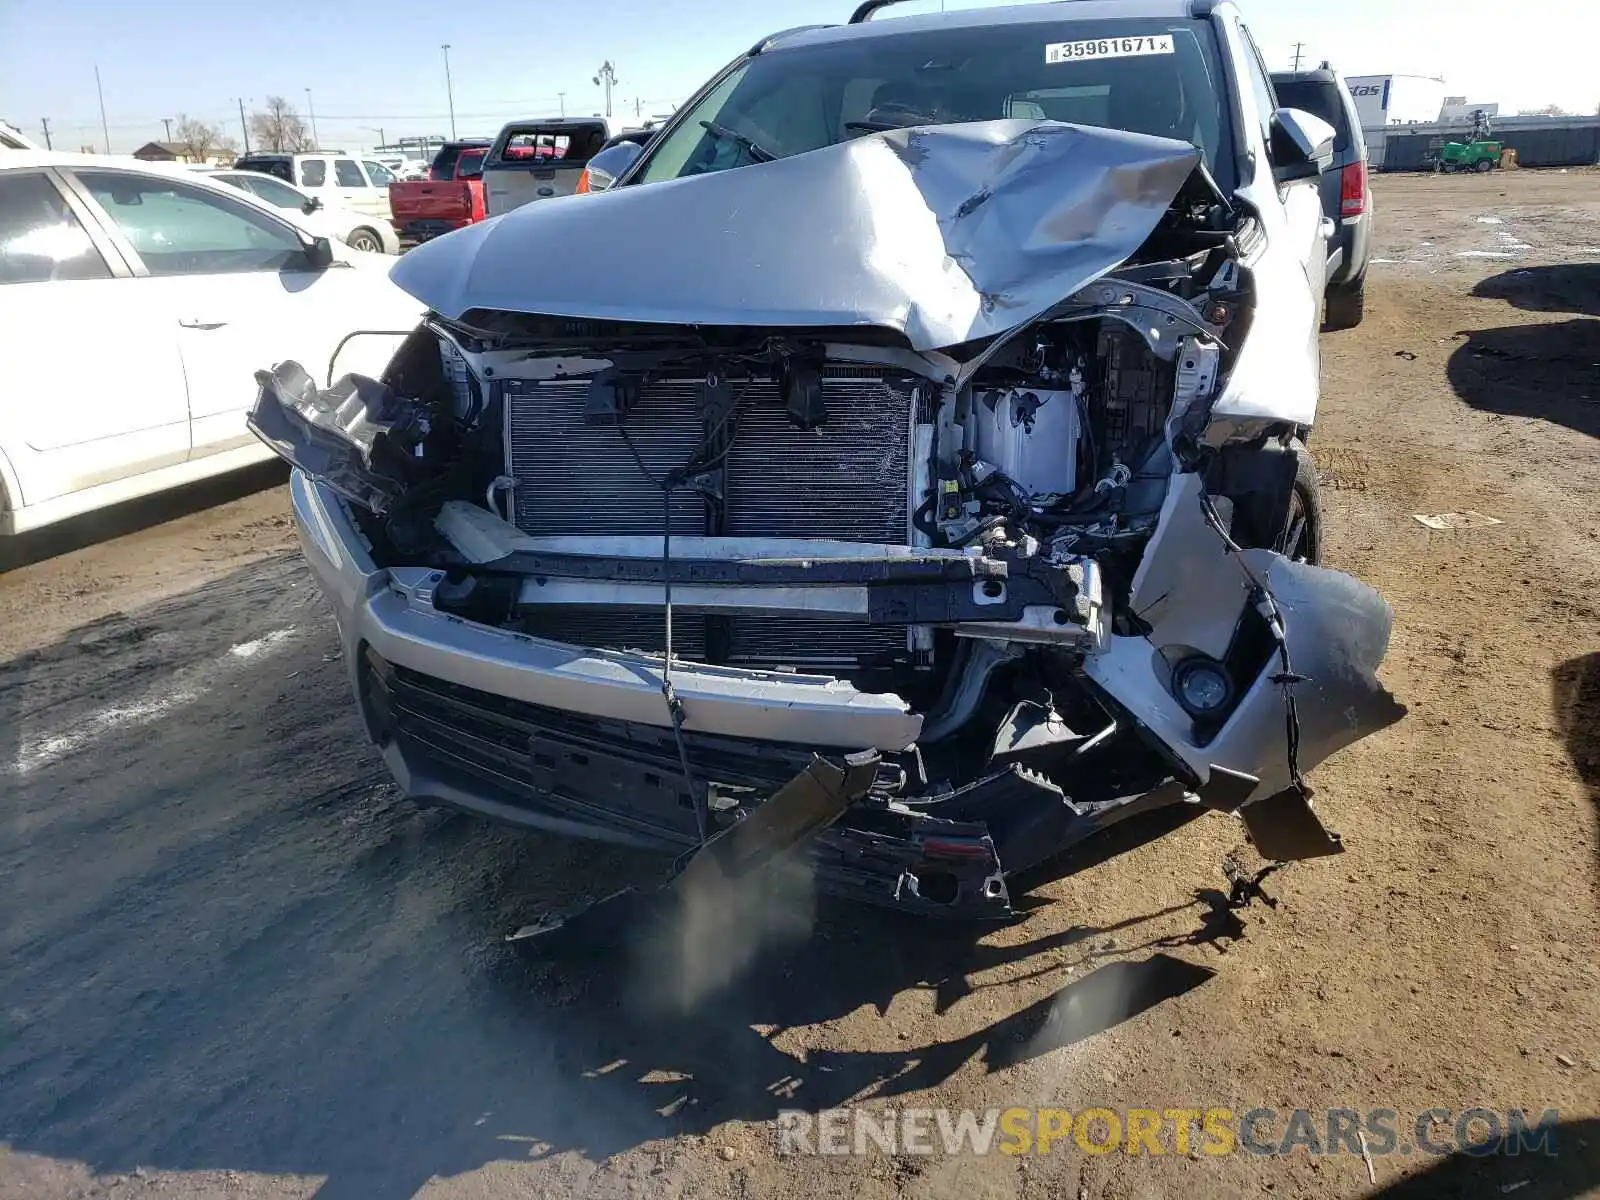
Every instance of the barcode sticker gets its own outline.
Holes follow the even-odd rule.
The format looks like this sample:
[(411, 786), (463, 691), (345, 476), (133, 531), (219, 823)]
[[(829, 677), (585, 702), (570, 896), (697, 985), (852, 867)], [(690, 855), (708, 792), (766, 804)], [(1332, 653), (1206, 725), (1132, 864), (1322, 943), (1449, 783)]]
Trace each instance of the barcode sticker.
[(1173, 36), (1169, 35), (1142, 35), (1095, 39), (1049, 44), (1045, 47), (1046, 64), (1057, 64), (1069, 62), (1152, 55), (1171, 55), (1175, 53)]

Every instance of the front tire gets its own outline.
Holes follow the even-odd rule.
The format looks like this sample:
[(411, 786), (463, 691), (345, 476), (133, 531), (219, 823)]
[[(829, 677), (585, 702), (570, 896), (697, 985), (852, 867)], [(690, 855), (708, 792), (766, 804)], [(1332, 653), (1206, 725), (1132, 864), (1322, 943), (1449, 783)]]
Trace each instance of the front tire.
[(1494, 164), (1488, 159), (1478, 161), (1474, 168), (1476, 172), (1481, 174), (1488, 173), (1493, 170)]
[(351, 232), (346, 240), (346, 244), (353, 249), (371, 253), (383, 253), (384, 249), (381, 237), (376, 231), (367, 227), (359, 227)]
[(1322, 525), (1319, 487), (1314, 462), (1302, 439), (1296, 436), (1280, 451), (1262, 451), (1293, 454), (1295, 462), (1295, 473), (1286, 501), (1280, 502), (1277, 491), (1247, 492), (1236, 497), (1234, 535), (1241, 547), (1273, 550), (1294, 561), (1316, 564), (1320, 561)]
[(1296, 455), (1296, 474), (1287, 511), (1283, 516), (1272, 548), (1293, 561), (1317, 564), (1321, 561), (1322, 519), (1320, 504), (1320, 489), (1314, 462), (1303, 440), (1296, 438), (1290, 442), (1290, 452)]

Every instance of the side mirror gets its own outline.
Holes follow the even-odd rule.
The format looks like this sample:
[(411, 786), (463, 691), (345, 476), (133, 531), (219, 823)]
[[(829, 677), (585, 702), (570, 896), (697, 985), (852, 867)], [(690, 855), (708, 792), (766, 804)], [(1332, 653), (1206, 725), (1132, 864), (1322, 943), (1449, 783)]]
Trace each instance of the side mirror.
[(1306, 111), (1292, 108), (1279, 108), (1271, 116), (1269, 156), (1277, 182), (1282, 183), (1317, 177), (1332, 166), (1336, 131), (1326, 122)]
[(315, 271), (325, 270), (334, 264), (335, 258), (330, 239), (326, 237), (316, 237), (308, 242), (305, 251), (308, 269)]
[(643, 154), (643, 147), (631, 141), (623, 141), (602, 151), (589, 160), (586, 166), (589, 192), (605, 191), (612, 187), (618, 178), (634, 165)]
[(317, 197), (313, 196), (308, 198), (301, 206), (303, 212), (307, 215), (315, 213), (323, 208), (323, 202)]

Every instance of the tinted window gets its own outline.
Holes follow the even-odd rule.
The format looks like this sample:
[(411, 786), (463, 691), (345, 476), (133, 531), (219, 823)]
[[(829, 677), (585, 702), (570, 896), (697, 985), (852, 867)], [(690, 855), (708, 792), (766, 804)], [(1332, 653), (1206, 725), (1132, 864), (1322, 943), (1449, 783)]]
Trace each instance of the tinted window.
[(287, 182), (293, 182), (290, 159), (282, 157), (266, 157), (256, 158), (247, 156), (238, 160), (235, 164), (236, 170), (270, 174)]
[(225, 181), (253, 193), (275, 207), (286, 209), (300, 210), (307, 199), (304, 195), (281, 181), (261, 175), (252, 176), (232, 174), (217, 176)]
[(373, 185), (381, 187), (386, 187), (397, 180), (395, 174), (387, 167), (380, 163), (372, 161), (366, 161), (364, 165)]
[(606, 145), (607, 134), (603, 126), (597, 125), (589, 128), (568, 126), (563, 129), (523, 129), (507, 137), (497, 152), (497, 162), (514, 164), (578, 166), (585, 163)]
[(177, 181), (117, 172), (80, 171), (75, 173), (136, 250), (151, 275), (183, 275), (304, 268), (304, 245), (291, 229), (244, 203)]
[(429, 178), (435, 181), (447, 181), (453, 178), (456, 162), (461, 153), (461, 148), (447, 145), (440, 150), (435, 157), (430, 167)]
[(353, 159), (341, 158), (335, 161), (336, 185), (341, 188), (364, 188), (370, 185), (357, 163)]
[(0, 173), (0, 284), (109, 278), (110, 270), (81, 225), (49, 180), (40, 173)]
[(1336, 153), (1348, 150), (1351, 144), (1351, 128), (1340, 85), (1336, 82), (1300, 81), (1274, 80), (1279, 105), (1303, 110), (1322, 119), (1335, 129), (1337, 135), (1335, 143)]
[[(645, 182), (750, 164), (751, 154), (736, 140), (711, 134), (699, 122), (712, 121), (781, 158), (887, 128), (1011, 118), (1068, 120), (1173, 138), (1199, 146), (1224, 187), (1231, 186), (1233, 173), (1223, 85), (1214, 35), (1205, 21), (1129, 19), (940, 29), (776, 50), (744, 61), (714, 87), (672, 132), (658, 139), (638, 179)], [(1110, 47), (1116, 53), (1101, 57), (1099, 47)]]
[(305, 159), (300, 163), (301, 185), (305, 187), (321, 187), (326, 184), (327, 174), (325, 160), (317, 159)]
[(1273, 86), (1253, 39), (1246, 28), (1240, 26), (1246, 48), (1246, 74), (1255, 98), (1261, 130), (1262, 145), (1271, 146), (1271, 116), (1278, 106)]

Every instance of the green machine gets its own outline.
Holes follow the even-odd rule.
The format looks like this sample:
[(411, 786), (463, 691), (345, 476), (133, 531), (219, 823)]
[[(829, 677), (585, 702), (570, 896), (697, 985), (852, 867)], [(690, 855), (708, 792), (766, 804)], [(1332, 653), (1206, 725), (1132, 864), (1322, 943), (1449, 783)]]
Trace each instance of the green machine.
[(1448, 142), (1441, 149), (1436, 170), (1446, 173), (1471, 170), (1480, 173), (1486, 173), (1499, 167), (1502, 160), (1503, 144), (1491, 138), (1492, 132), (1489, 117), (1483, 109), (1473, 111), (1473, 129), (1468, 142)]

